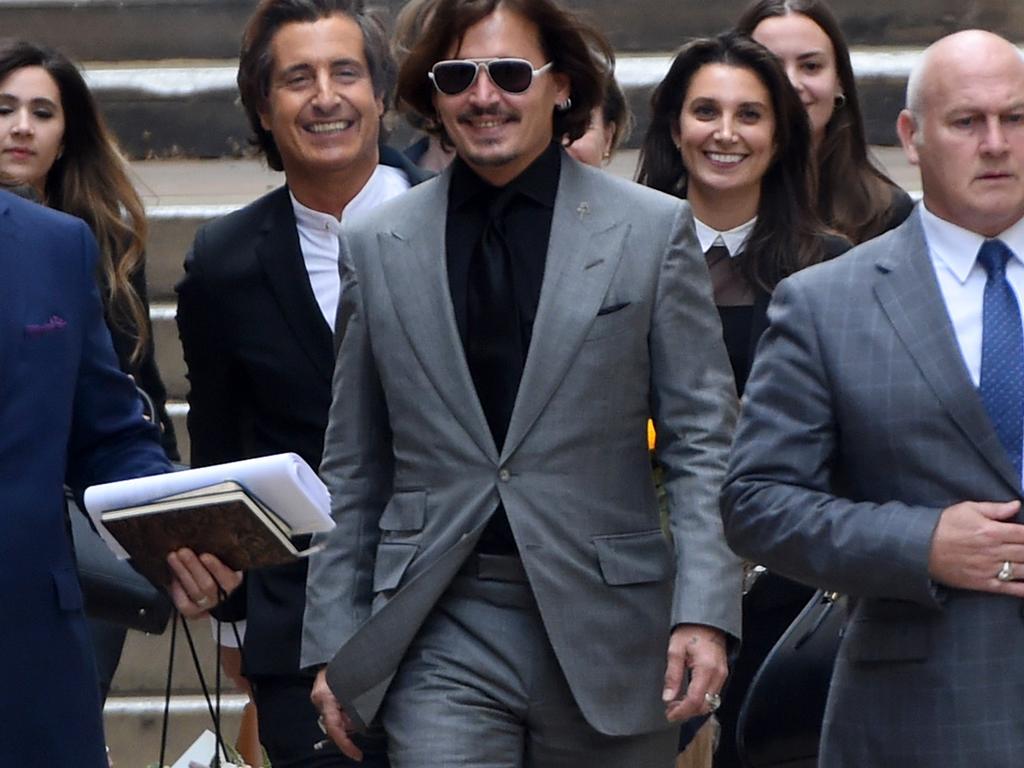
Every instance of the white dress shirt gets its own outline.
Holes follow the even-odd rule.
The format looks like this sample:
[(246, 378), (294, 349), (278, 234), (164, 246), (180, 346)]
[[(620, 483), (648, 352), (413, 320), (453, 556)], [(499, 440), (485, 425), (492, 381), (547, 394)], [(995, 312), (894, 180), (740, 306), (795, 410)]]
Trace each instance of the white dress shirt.
[[(975, 386), (979, 386), (981, 369), (983, 295), (988, 273), (977, 260), (977, 254), (986, 238), (942, 219), (932, 213), (921, 203), (918, 208), (933, 267), (967, 369)], [(1020, 307), (1024, 307), (1024, 217), (995, 238), (1004, 242), (1014, 254), (1007, 264), (1006, 275)]]
[(342, 222), (369, 210), (407, 190), (411, 185), (405, 174), (392, 166), (378, 165), (371, 177), (360, 191), (345, 207), (340, 220), (329, 214), (314, 210), (300, 203), (289, 190), (295, 216), (303, 260), (318, 304), (324, 317), (333, 332), (340, 292), (338, 267), (340, 226)]

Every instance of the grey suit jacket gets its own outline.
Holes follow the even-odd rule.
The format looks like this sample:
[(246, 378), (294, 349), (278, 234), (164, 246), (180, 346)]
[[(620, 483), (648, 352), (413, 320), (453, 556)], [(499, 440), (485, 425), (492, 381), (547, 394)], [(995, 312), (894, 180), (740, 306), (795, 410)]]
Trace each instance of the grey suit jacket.
[(931, 536), (943, 508), (964, 500), (1003, 501), (1021, 497), (1020, 483), (994, 432), (965, 366), (930, 260), (916, 211), (902, 226), (828, 263), (804, 271), (779, 284), (769, 311), (770, 323), (748, 384), (724, 496), (724, 521), (730, 544), (740, 554), (808, 584), (849, 593), (857, 598), (840, 652), (826, 714), (821, 765), (826, 767), (999, 766), (1019, 763), (1024, 748), (1024, 621), (1019, 600), (935, 587), (928, 577)]
[[(444, 243), (449, 174), (427, 182), (359, 221), (343, 234), (339, 350), (322, 475), (330, 488), (336, 527), (310, 565), (304, 631), (303, 664), (325, 663), (345, 644), (329, 678), (339, 697), (364, 718), (371, 717), (402, 654), (499, 502), (503, 502), (548, 634), (583, 713), (594, 727), (608, 734), (638, 733), (666, 727), (660, 698), (669, 630), (680, 621), (712, 625), (739, 636), (740, 569), (724, 542), (717, 502), (734, 420), (735, 399), (708, 278), (685, 203), (585, 167), (565, 156), (562, 163), (543, 285), (531, 345), (503, 450), (498, 453), (474, 389), (457, 330), (447, 282)], [(667, 480), (674, 551), (662, 534), (646, 440), (647, 416), (655, 418)]]

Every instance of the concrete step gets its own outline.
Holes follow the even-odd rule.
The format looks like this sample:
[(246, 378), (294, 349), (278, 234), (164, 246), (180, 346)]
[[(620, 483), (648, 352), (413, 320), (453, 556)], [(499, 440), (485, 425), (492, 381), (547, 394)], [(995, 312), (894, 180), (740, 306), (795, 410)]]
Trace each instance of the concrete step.
[[(237, 63), (231, 60), (179, 62), (130, 62), (115, 66), (88, 64), (84, 73), (125, 153), (134, 159), (243, 157), (248, 147), (249, 128), (238, 98), (235, 82)], [(854, 49), (853, 56), (868, 138), (871, 144), (890, 145), (897, 143), (893, 125), (903, 102), (906, 80), (920, 48), (871, 47)], [(668, 52), (622, 54), (616, 70), (637, 119), (637, 128), (626, 146), (637, 147), (646, 127), (650, 93), (665, 75), (672, 59)], [(396, 145), (407, 142), (410, 136), (409, 127), (395, 114), (389, 122)]]
[[(161, 635), (147, 635), (132, 631), (128, 633), (123, 654), (104, 711), (106, 738), (115, 765), (119, 768), (140, 768), (156, 763), (158, 759), (171, 633), (169, 628)], [(179, 627), (175, 651), (168, 739), (168, 756), (175, 758), (207, 728), (212, 729), (208, 705), (202, 691), (184, 632)], [(201, 668), (212, 693), (216, 665), (215, 644), (208, 620), (202, 619), (189, 622)], [(233, 741), (237, 733), (240, 714), (247, 699), (222, 675), (221, 719), (225, 734)]]
[[(159, 759), (164, 703), (162, 697), (119, 697), (108, 700), (104, 713), (105, 736), (113, 768), (143, 768), (156, 765)], [(166, 758), (169, 764), (174, 761), (206, 730), (213, 730), (212, 721), (205, 698), (201, 696), (174, 696), (171, 701)], [(248, 700), (244, 694), (230, 694), (221, 698), (221, 727), (225, 744), (233, 745), (238, 733), (242, 710)]]
[[(126, 59), (221, 58), (237, 56), (240, 34), (256, 0), (4, 0), (0, 5), (0, 28), (4, 34), (42, 41), (61, 48), (79, 60), (118, 61)], [(977, 25), (1015, 37), (1024, 26), (1024, 5), (1017, 0), (907, 0), (896, 5), (889, 0), (829, 0), (851, 44), (926, 45), (946, 32)], [(567, 0), (567, 5), (585, 13), (623, 51), (672, 50), (688, 37), (712, 34), (732, 25), (747, 2), (707, 3), (700, 0), (639, 0), (630, 4), (617, 0)], [(393, 13), (404, 0), (380, 0), (374, 4)]]

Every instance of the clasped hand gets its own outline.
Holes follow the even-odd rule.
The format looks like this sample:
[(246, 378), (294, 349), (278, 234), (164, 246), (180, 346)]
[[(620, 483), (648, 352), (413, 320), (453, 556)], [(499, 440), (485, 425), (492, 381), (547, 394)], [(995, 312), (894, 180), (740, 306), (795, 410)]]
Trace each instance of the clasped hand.
[[(1024, 582), (1016, 579), (1024, 579), (1024, 526), (1012, 521), (1020, 509), (1020, 502), (987, 502), (965, 501), (944, 509), (934, 532), (929, 559), (929, 574), (935, 582), (954, 588), (995, 593), (1024, 598)], [(1010, 580), (1003, 580), (997, 577), (1004, 563), (1009, 563)]]

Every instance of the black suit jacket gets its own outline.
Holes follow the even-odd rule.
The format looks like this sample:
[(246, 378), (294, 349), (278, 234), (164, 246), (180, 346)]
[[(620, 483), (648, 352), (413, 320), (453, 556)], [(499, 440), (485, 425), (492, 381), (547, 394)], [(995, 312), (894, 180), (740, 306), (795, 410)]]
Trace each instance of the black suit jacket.
[[(191, 438), (191, 464), (196, 467), (290, 451), (295, 452), (314, 468), (319, 466), (331, 397), (334, 350), (331, 331), (317, 303), (303, 262), (295, 219), (287, 187), (280, 187), (249, 205), (199, 228), (185, 264), (185, 276), (178, 286), (178, 325), (190, 382), (188, 426)], [(243, 652), (246, 673), (250, 675), (298, 674), (307, 563), (301, 562), (247, 572), (243, 586), (217, 612), (220, 619), (248, 619)], [(427, 175), (389, 148), (381, 148), (381, 163), (402, 169), (414, 184)]]

